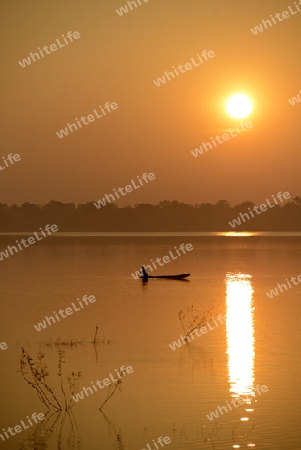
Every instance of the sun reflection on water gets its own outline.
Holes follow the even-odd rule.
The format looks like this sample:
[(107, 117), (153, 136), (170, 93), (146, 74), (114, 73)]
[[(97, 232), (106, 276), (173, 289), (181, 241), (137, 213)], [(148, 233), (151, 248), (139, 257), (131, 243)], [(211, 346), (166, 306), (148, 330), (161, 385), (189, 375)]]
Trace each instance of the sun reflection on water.
[(239, 273), (240, 274), (227, 274), (226, 279), (226, 326), (227, 344), (228, 366), (228, 372), (231, 396), (235, 398), (241, 397), (245, 400), (255, 396), (254, 391), (254, 365), (255, 353), (254, 322), (253, 290), (250, 279), (251, 275)]

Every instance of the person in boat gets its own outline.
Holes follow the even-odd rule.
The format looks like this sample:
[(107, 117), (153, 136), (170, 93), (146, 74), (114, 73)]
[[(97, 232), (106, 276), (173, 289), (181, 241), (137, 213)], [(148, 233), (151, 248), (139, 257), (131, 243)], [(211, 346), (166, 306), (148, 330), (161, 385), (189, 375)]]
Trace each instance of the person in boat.
[(149, 279), (148, 278), (148, 274), (147, 269), (143, 266), (142, 265), (141, 272), (141, 277), (145, 280)]

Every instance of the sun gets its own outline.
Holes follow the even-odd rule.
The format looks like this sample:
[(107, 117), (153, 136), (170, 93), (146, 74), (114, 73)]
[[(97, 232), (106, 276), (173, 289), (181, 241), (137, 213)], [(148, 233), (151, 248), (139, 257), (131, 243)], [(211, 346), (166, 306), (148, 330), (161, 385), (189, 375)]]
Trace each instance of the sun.
[(234, 118), (244, 118), (249, 115), (252, 109), (252, 103), (250, 99), (246, 96), (242, 94), (237, 94), (233, 96), (227, 101), (226, 107), (228, 114)]

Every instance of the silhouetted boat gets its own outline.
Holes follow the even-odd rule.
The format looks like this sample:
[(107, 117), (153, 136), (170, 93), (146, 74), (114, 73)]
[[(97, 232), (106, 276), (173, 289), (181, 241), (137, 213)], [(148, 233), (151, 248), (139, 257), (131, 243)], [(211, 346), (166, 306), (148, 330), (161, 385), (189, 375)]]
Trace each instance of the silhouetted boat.
[(140, 278), (146, 281), (146, 280), (150, 278), (153, 279), (157, 279), (155, 278), (162, 279), (169, 279), (180, 280), (188, 277), (189, 275), (190, 277), (190, 273), (188, 273), (184, 274), (171, 275), (153, 276), (149, 275), (145, 276), (140, 276)]

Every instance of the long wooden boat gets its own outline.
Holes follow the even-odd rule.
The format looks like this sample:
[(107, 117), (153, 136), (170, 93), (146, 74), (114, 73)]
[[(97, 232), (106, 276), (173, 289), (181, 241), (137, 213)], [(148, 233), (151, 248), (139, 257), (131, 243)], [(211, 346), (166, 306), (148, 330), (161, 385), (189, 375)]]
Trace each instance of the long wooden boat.
[(169, 279), (180, 280), (186, 278), (190, 276), (190, 273), (185, 273), (183, 274), (174, 275), (170, 275), (152, 276), (151, 275), (145, 276), (140, 276), (140, 278), (146, 280), (151, 278), (152, 279), (157, 279), (155, 278), (162, 279)]

